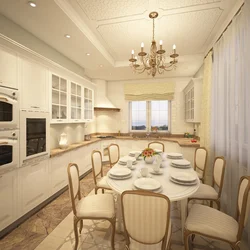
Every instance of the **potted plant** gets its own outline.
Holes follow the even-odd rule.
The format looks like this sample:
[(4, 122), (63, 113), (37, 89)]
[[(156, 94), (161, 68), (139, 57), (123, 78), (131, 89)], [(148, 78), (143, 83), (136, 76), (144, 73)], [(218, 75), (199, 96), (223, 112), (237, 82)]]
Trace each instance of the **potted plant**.
[(155, 155), (159, 154), (153, 149), (151, 148), (145, 148), (140, 155), (141, 156), (143, 157), (146, 163), (151, 164), (153, 163), (155, 159)]

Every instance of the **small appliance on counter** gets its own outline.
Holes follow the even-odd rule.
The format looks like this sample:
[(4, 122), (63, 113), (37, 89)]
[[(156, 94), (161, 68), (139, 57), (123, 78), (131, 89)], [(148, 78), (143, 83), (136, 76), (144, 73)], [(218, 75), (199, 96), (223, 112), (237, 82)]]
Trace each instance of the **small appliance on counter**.
[(67, 134), (66, 133), (62, 133), (60, 136), (59, 147), (62, 149), (64, 149), (68, 147), (68, 143)]
[(87, 134), (89, 135), (85, 135), (85, 141), (90, 141), (91, 139), (91, 135)]

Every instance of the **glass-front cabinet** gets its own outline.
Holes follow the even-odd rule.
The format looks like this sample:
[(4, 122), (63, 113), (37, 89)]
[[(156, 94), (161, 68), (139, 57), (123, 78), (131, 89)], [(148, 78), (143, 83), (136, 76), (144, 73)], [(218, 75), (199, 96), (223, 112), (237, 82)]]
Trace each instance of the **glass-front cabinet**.
[(91, 89), (85, 88), (84, 89), (84, 120), (87, 121), (91, 121), (93, 118), (93, 91)]
[(71, 122), (79, 122), (83, 121), (83, 116), (82, 101), (82, 86), (76, 83), (72, 82), (70, 84), (71, 88), (70, 95), (70, 118)]
[(52, 101), (51, 105), (52, 105), (51, 119), (51, 123), (65, 123), (68, 119), (68, 93), (67, 80), (54, 74), (52, 74)]

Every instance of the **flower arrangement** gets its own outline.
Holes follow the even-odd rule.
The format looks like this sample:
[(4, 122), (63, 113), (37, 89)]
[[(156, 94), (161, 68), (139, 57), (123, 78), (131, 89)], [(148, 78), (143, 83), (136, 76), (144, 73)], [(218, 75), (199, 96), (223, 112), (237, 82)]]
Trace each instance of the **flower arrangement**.
[(154, 157), (152, 156), (159, 154), (155, 151), (153, 150), (155, 149), (149, 148), (145, 148), (140, 155), (140, 156), (144, 157), (144, 161), (146, 157)]

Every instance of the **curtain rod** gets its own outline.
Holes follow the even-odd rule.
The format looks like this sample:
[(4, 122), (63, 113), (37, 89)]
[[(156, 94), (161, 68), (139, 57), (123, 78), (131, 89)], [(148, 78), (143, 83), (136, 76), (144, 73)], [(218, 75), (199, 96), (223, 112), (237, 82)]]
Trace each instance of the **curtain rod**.
[[(219, 37), (214, 44), (216, 44), (221, 38), (227, 29), (231, 24), (235, 16), (237, 16), (241, 10), (245, 3), (244, 1), (243, 3), (235, 14), (232, 18), (231, 20), (225, 28)], [(208, 56), (209, 52), (213, 51), (213, 45), (212, 47), (207, 53), (204, 58), (204, 59)]]

